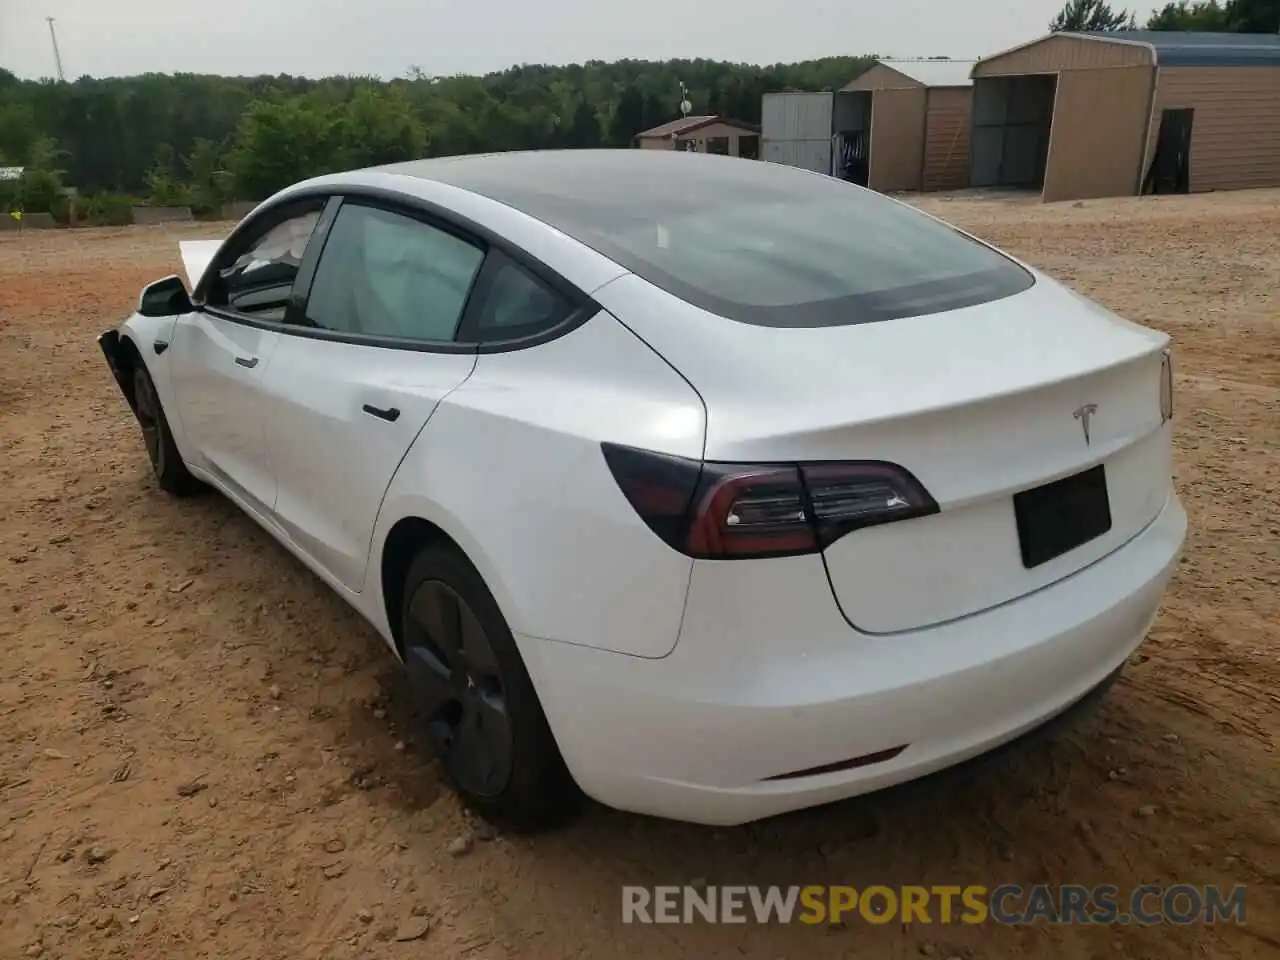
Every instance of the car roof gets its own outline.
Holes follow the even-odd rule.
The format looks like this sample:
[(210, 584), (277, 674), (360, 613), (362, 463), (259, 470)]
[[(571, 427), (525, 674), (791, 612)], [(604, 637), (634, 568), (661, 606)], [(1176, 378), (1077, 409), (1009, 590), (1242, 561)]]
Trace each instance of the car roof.
[[(911, 212), (890, 198), (832, 177), (768, 162), (671, 150), (620, 149), (502, 153), (409, 162), (381, 168), (371, 173), (428, 188), (457, 191), (549, 227), (659, 289), (711, 314), (763, 326), (816, 326), (857, 322), (968, 305), (1018, 290), (1034, 282), (1030, 274), (1001, 255)], [(898, 248), (915, 243), (941, 262), (917, 265), (914, 252)], [(887, 246), (882, 231), (896, 238)]]
[[(290, 196), (359, 191), (396, 195), (427, 206), (426, 215), (445, 215), (538, 262), (588, 296), (628, 274), (697, 309), (748, 324), (786, 327), (840, 325), (953, 309), (1012, 294), (1034, 282), (1033, 276), (1012, 260), (955, 229), (938, 224), (889, 197), (829, 176), (769, 162), (680, 151), (618, 149), (509, 152), (427, 159), (321, 176), (286, 189), (269, 203), (285, 203)], [(928, 251), (936, 263), (920, 265), (915, 247)]]
[(607, 218), (611, 225), (650, 226), (675, 217), (694, 217), (748, 197), (790, 201), (807, 188), (840, 182), (805, 170), (760, 161), (689, 152), (635, 149), (517, 151), (431, 158), (323, 175), (295, 184), (266, 202), (279, 203), (301, 194), (349, 189), (389, 192), (437, 207), (502, 237), (587, 292), (633, 269), (630, 258), (600, 242), (598, 231), (584, 229), (583, 216)]
[(706, 196), (705, 188), (714, 183), (723, 191), (727, 181), (746, 189), (765, 186), (778, 190), (795, 179), (815, 176), (807, 171), (760, 161), (671, 150), (616, 149), (520, 151), (423, 159), (378, 167), (375, 171), (439, 182), (498, 201), (540, 219), (547, 219), (546, 201), (558, 198), (583, 202), (639, 208), (656, 205), (668, 209), (682, 201), (696, 207)]

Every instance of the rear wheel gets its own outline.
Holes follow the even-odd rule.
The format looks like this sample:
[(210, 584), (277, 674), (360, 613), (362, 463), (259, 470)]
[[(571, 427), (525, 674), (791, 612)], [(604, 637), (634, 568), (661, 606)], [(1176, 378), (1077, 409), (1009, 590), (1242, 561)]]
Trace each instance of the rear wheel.
[(566, 768), (507, 624), (479, 574), (454, 547), (433, 544), (418, 555), (407, 574), (402, 612), (402, 637), (410, 681), (430, 739), (462, 801), (482, 816), (518, 830), (537, 830), (565, 823), (580, 809), (581, 795)]
[(149, 460), (160, 487), (171, 495), (184, 496), (196, 492), (201, 485), (187, 470), (175, 443), (153, 383), (145, 367), (139, 363), (135, 368), (133, 381), (135, 415), (140, 425)]

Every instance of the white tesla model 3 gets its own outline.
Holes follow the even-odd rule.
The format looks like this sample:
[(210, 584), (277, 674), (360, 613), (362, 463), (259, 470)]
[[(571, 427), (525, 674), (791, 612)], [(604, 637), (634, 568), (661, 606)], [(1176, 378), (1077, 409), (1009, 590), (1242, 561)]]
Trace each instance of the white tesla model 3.
[(224, 493), (361, 612), (405, 662), (430, 736), (461, 796), (482, 814), (531, 828), (565, 818), (582, 792), (617, 808), (718, 825), (742, 822), (907, 781), (1018, 738), (1105, 688), (1147, 632), (1180, 551), (1187, 520), (1171, 485), (1172, 384), (1167, 337), (1126, 321), (989, 246), (902, 203), (834, 179), (768, 163), (659, 151), (571, 151), (435, 159), (309, 179), (266, 200), (222, 242), (182, 244), (191, 289), (176, 275), (147, 286), (134, 315), (98, 340), (141, 427), (160, 487), (177, 495), (207, 484)]

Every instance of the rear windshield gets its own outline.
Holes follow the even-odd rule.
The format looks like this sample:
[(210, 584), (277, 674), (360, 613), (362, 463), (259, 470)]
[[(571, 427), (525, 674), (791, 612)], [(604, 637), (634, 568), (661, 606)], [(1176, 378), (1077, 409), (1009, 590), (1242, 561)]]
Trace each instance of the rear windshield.
[(557, 183), (564, 173), (556, 162), (513, 181), (466, 184), (545, 221), (613, 259), (633, 273), (704, 309), (747, 323), (780, 327), (804, 327), (856, 324), (947, 311), (1004, 298), (1033, 286), (1033, 277), (1014, 262), (953, 229), (885, 196), (833, 179), (767, 163), (675, 153), (641, 158), (602, 161), (598, 170), (576, 169), (573, 183)]

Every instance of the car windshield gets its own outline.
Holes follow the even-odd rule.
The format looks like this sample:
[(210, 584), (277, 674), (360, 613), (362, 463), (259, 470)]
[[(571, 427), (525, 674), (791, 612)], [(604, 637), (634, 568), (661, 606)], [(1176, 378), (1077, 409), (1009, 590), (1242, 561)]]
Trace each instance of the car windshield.
[(750, 324), (802, 327), (853, 324), (952, 310), (1010, 296), (1033, 285), (1033, 276), (1013, 261), (957, 231), (883, 195), (831, 178), (763, 162), (685, 154), (638, 158), (635, 151), (619, 151), (623, 159), (602, 155), (598, 167), (551, 155), (529, 164), (524, 177), (499, 176), (502, 158), (483, 158), (471, 169), (447, 170), (442, 178), (514, 206), (600, 251), (637, 275), (702, 308)]

